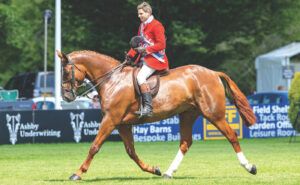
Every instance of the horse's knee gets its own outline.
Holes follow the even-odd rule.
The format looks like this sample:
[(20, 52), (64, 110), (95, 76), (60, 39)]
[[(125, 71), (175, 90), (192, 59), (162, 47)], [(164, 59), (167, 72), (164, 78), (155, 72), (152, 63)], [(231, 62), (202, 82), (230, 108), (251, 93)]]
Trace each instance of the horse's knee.
[(192, 140), (184, 140), (186, 141), (181, 141), (180, 146), (180, 150), (181, 150), (183, 154), (185, 154), (191, 146), (192, 144)]
[(89, 153), (92, 157), (99, 151), (99, 147), (98, 146), (93, 144), (90, 148)]
[(237, 133), (236, 132), (232, 133), (234, 134), (228, 135), (228, 141), (233, 144), (238, 144), (238, 140)]
[(239, 144), (239, 143), (237, 139), (238, 138), (230, 138), (229, 141), (230, 143), (235, 145), (238, 144)]

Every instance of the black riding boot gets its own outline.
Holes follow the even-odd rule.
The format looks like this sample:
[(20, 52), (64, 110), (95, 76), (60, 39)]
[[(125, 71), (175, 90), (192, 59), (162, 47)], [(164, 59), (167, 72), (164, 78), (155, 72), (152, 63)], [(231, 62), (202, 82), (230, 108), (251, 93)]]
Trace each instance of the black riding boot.
[(142, 95), (143, 106), (139, 113), (141, 116), (141, 117), (145, 116), (149, 117), (152, 116), (153, 111), (152, 102), (152, 97), (150, 91), (150, 89), (147, 83), (145, 83), (140, 86), (140, 87)]

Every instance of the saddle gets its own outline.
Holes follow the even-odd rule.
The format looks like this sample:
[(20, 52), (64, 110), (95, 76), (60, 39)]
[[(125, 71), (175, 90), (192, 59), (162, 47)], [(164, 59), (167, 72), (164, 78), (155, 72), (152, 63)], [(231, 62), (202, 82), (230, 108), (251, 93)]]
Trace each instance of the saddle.
[[(150, 90), (152, 97), (155, 97), (157, 94), (159, 90), (160, 82), (160, 76), (165, 76), (169, 74), (169, 70), (167, 69), (165, 70), (157, 71), (152, 74), (147, 80), (147, 82), (150, 88)], [(135, 92), (139, 95), (137, 96), (141, 96), (141, 92), (137, 81), (137, 75), (141, 68), (137, 67), (136, 66), (133, 70), (133, 81)]]

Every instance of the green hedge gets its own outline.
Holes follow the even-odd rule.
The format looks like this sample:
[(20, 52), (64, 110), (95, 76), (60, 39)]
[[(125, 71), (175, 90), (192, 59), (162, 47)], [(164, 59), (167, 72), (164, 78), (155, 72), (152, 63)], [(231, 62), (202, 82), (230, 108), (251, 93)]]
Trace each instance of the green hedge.
[(300, 116), (298, 119), (296, 123), (295, 122), (296, 117), (298, 112), (299, 112), (300, 108), (300, 72), (296, 72), (294, 78), (292, 81), (288, 96), (289, 96), (290, 107), (289, 108), (288, 115), (290, 120), (293, 125), (294, 129), (296, 129), (299, 133), (300, 131)]

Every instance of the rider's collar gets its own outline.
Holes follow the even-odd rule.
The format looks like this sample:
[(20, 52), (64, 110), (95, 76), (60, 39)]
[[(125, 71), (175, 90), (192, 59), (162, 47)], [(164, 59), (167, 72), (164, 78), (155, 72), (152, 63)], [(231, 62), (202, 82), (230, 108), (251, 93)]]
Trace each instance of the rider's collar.
[(146, 25), (150, 23), (150, 21), (151, 23), (154, 18), (154, 16), (152, 15), (142, 24)]

